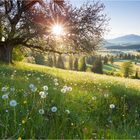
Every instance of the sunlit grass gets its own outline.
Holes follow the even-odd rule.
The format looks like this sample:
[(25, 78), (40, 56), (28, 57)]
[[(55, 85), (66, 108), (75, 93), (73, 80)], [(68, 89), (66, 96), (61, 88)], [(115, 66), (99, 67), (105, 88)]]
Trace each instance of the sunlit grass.
[[(135, 80), (127, 79), (89, 73), (69, 71), (30, 64), (24, 63), (16, 63), (15, 66), (0, 65), (0, 70), (0, 108), (0, 138), (5, 138), (14, 139), (20, 137), (24, 139), (32, 138), (33, 139), (37, 138), (64, 139), (84, 139), (82, 138), (88, 139), (95, 138), (99, 139), (108, 138), (140, 138), (140, 89), (140, 80)], [(13, 99), (18, 104), (9, 104)]]

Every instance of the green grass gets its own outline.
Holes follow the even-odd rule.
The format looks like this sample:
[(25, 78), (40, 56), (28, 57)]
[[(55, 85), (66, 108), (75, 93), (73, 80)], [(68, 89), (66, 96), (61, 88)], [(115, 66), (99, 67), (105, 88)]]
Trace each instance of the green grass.
[[(113, 139), (117, 138), (126, 139), (140, 139), (140, 80), (135, 80), (127, 79), (95, 74), (89, 73), (69, 71), (30, 64), (24, 63), (18, 63), (14, 66), (2, 65), (0, 67), (0, 116), (0, 138), (7, 139), (15, 139), (20, 137), (23, 139), (45, 139), (43, 138), (52, 139)], [(43, 99), (39, 94), (43, 89), (44, 84), (48, 86), (48, 95)], [(30, 84), (34, 84), (37, 89), (34, 93), (29, 87)], [(11, 100), (16, 100), (17, 104), (14, 108), (9, 104)], [(62, 90), (64, 86), (68, 86), (69, 91), (63, 94)], [(57, 111), (52, 113), (51, 109), (53, 106), (57, 107)], [(4, 94), (8, 94), (8, 99), (1, 99)], [(44, 109), (44, 114), (39, 114), (39, 109)], [(2, 87), (6, 87), (8, 91), (1, 91)], [(116, 106), (111, 110), (110, 106), (112, 104)], [(13, 86), (16, 91), (10, 91)], [(59, 85), (55, 85), (57, 78)]]

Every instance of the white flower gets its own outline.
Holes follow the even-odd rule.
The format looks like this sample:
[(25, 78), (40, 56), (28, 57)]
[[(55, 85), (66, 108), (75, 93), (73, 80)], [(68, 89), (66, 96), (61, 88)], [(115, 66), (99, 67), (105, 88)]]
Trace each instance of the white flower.
[(113, 109), (115, 108), (115, 105), (114, 104), (110, 104), (110, 108)]
[(57, 77), (56, 79), (55, 77), (54, 82), (57, 83), (58, 81)]
[(32, 93), (33, 92), (36, 92), (37, 90), (37, 88), (35, 87), (33, 88), (31, 88)]
[(8, 99), (8, 94), (4, 94), (3, 96), (2, 94), (2, 99), (5, 99), (3, 100)]
[(48, 92), (41, 91), (40, 93), (39, 91), (39, 95), (42, 97), (40, 98), (46, 98), (46, 97), (48, 94)]
[(10, 106), (13, 107), (15, 107), (17, 104), (16, 100), (11, 100), (10, 102)]
[(36, 86), (34, 84), (30, 84), (29, 87), (31, 89), (32, 89)]
[(40, 96), (42, 97), (40, 98), (44, 98), (42, 99), (46, 98), (46, 94), (44, 94)]
[(56, 82), (55, 85), (56, 86), (58, 86), (60, 84)]
[(38, 113), (39, 111), (39, 114), (43, 115), (45, 113), (44, 109), (39, 109)]
[(67, 90), (67, 86), (62, 86), (64, 87), (62, 88)]
[(44, 87), (43, 85), (43, 90), (46, 91), (48, 91), (48, 86), (46, 84)]
[(70, 111), (69, 110), (65, 110), (66, 113), (69, 114), (70, 114)]
[(66, 89), (64, 88), (62, 88), (61, 91), (62, 93), (66, 93)]
[(8, 91), (7, 90), (7, 87), (2, 87), (1, 91), (4, 92)]
[(53, 106), (51, 109), (52, 112), (56, 112), (57, 111), (57, 107)]
[(72, 91), (72, 87), (67, 87), (67, 91)]
[(44, 91), (40, 91), (39, 94), (40, 96), (46, 93)]

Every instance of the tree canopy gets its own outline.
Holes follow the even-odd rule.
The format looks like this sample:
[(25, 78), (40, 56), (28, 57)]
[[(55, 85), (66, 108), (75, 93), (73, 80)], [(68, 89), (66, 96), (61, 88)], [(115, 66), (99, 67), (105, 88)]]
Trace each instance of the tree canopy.
[[(61, 0), (53, 0), (49, 1), (39, 0), (1, 0), (0, 3), (0, 60), (8, 62), (12, 62), (12, 51), (16, 46), (21, 45), (25, 48), (35, 49), (43, 51), (52, 52), (61, 54), (65, 54), (69, 53), (73, 54), (80, 53), (92, 53), (95, 49), (99, 47), (101, 41), (108, 21), (107, 16), (103, 13), (104, 7), (103, 3), (98, 2), (86, 3), (79, 7), (74, 7), (70, 4)], [(64, 33), (60, 36), (56, 36), (52, 34), (52, 25), (59, 24), (63, 27)]]

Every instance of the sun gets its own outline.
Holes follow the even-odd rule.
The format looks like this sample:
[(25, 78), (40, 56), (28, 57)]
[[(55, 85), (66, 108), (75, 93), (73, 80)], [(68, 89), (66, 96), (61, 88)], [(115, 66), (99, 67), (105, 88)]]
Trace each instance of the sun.
[(58, 24), (56, 24), (52, 26), (52, 33), (57, 36), (63, 35), (63, 29), (62, 25)]

